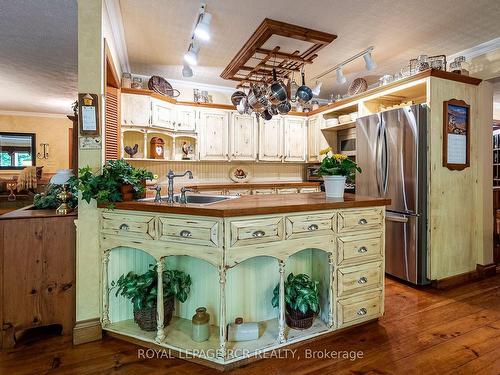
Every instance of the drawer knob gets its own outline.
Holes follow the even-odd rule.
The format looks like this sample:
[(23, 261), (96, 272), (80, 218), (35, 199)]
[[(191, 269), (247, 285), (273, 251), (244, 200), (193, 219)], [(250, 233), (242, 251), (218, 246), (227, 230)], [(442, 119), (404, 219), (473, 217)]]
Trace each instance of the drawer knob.
[(319, 229), (318, 225), (314, 224), (311, 224), (308, 228), (309, 231), (315, 231)]
[(180, 236), (186, 238), (192, 237), (192, 233), (190, 231), (186, 230), (182, 230), (180, 233)]
[(367, 312), (366, 308), (362, 308), (357, 311), (357, 315), (362, 316), (366, 315), (367, 313)]
[(261, 230), (256, 230), (258, 231), (254, 231), (252, 234), (253, 237), (260, 238), (265, 236), (265, 232)]
[(361, 218), (358, 222), (359, 225), (365, 225), (369, 222), (364, 218)]
[(358, 253), (366, 253), (368, 251), (366, 247), (364, 246), (363, 246), (358, 249)]
[(363, 284), (367, 283), (367, 278), (365, 277), (360, 277), (362, 278), (358, 279), (358, 284)]
[(120, 225), (119, 228), (121, 230), (128, 231), (130, 227), (129, 226), (129, 225), (124, 223)]

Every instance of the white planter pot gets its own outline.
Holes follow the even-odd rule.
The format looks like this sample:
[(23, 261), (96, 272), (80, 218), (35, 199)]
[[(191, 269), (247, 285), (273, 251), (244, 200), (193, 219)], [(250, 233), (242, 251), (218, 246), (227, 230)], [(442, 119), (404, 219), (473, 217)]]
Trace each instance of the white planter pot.
[(326, 196), (332, 198), (343, 198), (346, 180), (346, 176), (323, 176), (324, 183), (325, 187)]

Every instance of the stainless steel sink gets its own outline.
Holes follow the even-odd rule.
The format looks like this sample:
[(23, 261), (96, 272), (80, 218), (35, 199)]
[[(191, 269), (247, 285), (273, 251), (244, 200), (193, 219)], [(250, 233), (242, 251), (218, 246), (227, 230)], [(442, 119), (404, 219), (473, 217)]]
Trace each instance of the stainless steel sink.
[[(213, 204), (219, 202), (238, 198), (239, 196), (212, 195), (203, 194), (186, 194), (187, 204), (200, 205), (204, 205), (202, 206)], [(179, 203), (180, 198), (180, 194), (174, 194), (174, 202)], [(155, 198), (145, 198), (138, 201), (147, 202), (153, 202)], [(167, 196), (162, 196), (162, 203), (165, 203), (167, 199)]]

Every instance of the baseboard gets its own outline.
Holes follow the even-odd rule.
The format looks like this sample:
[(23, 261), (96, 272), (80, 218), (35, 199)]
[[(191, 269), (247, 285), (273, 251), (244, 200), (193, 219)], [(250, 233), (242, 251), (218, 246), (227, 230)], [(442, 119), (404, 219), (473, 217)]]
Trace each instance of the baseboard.
[(432, 287), (439, 289), (447, 289), (486, 278), (496, 275), (496, 264), (492, 263), (487, 265), (483, 265), (477, 264), (476, 270), (442, 279), (432, 281)]
[(90, 319), (76, 322), (75, 326), (73, 330), (73, 344), (78, 345), (83, 344), (89, 342), (100, 340), (102, 339), (102, 330), (101, 323), (99, 318), (93, 318), (95, 319)]

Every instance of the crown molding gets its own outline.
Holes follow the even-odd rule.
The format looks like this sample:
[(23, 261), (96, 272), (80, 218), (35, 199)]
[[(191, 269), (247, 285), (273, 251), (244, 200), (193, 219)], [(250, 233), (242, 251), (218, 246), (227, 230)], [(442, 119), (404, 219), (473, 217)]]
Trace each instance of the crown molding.
[(127, 47), (126, 45), (124, 28), (120, 5), (118, 0), (105, 0), (105, 6), (107, 11), (114, 40), (116, 46), (116, 50), (122, 72), (130, 72), (130, 63), (128, 57)]
[(14, 111), (0, 110), (0, 115), (11, 116), (22, 116), (37, 117), (58, 118), (62, 118), (67, 119), (68, 114), (45, 113), (37, 112), (32, 112)]
[[(202, 90), (212, 91), (225, 93), (232, 94), (236, 89), (232, 87), (228, 86), (215, 85), (211, 84), (201, 83), (193, 81), (181, 80), (166, 78), (167, 81), (175, 88), (176, 85), (180, 85), (182, 86), (196, 88)], [(139, 74), (133, 74), (131, 75), (138, 77), (143, 78), (143, 82), (147, 83), (150, 78), (150, 76)]]
[(465, 56), (468, 61), (474, 58), (494, 51), (500, 49), (500, 37), (486, 42), (482, 43), (470, 48), (454, 54), (448, 56), (448, 61), (453, 61), (456, 57), (461, 56)]

